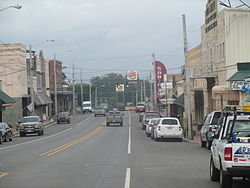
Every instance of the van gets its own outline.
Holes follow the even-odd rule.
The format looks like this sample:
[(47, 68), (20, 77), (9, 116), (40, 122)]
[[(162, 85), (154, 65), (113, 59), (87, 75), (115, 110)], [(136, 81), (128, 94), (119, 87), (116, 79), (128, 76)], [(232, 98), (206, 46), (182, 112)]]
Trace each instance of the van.
[(91, 102), (89, 101), (84, 101), (83, 103), (82, 112), (84, 113), (88, 112), (92, 113), (93, 109), (92, 108)]

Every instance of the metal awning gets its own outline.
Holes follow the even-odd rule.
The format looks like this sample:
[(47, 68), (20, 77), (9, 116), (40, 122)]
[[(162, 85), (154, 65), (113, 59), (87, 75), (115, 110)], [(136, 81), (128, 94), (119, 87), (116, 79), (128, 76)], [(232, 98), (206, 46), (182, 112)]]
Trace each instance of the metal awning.
[(2, 91), (0, 89), (0, 104), (3, 106), (7, 106), (12, 104), (16, 102), (15, 100)]
[(247, 71), (239, 71), (233, 74), (227, 81), (231, 82), (234, 81), (244, 81), (245, 79), (246, 78), (250, 76), (250, 70), (245, 70)]
[(42, 92), (39, 92), (35, 94), (34, 101), (36, 105), (45, 105), (53, 103), (53, 102), (46, 94)]

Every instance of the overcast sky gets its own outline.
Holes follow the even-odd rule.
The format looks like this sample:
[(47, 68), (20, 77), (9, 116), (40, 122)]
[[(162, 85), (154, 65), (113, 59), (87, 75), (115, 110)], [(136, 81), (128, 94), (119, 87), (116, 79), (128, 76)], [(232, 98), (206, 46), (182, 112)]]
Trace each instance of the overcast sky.
[[(182, 14), (186, 14), (189, 48), (193, 48), (200, 43), (200, 27), (204, 22), (204, 13), (207, 0), (103, 0), (0, 0), (0, 8), (18, 4), (22, 5), (22, 9), (19, 10), (11, 8), (0, 12), (0, 40), (6, 43), (20, 43), (24, 44), (28, 47), (29, 44), (34, 45), (48, 39), (56, 39), (55, 43), (43, 43), (33, 48), (36, 50), (44, 49), (44, 54), (47, 59), (51, 59), (54, 52), (58, 54), (57, 59), (63, 62), (64, 65), (68, 67), (66, 71), (70, 76), (72, 63), (78, 68), (76, 71), (79, 75), (79, 67), (83, 68), (84, 78), (88, 79), (94, 76), (103, 75), (109, 72), (114, 72), (126, 74), (128, 70), (137, 70), (140, 76), (145, 78), (149, 75), (152, 59), (152, 52), (156, 53), (156, 60), (162, 61), (166, 66), (169, 73), (175, 73), (180, 71), (179, 67), (184, 64), (183, 49)], [(67, 50), (72, 50), (75, 52), (67, 52)]]

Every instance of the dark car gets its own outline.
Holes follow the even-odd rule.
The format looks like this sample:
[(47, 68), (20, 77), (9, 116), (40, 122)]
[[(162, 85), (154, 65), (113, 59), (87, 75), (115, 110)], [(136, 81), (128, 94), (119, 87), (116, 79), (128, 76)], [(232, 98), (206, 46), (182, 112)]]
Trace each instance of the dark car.
[(57, 117), (57, 124), (61, 124), (59, 123), (64, 122), (70, 123), (70, 116), (68, 112), (60, 112)]
[(0, 125), (0, 130), (2, 139), (1, 140), (6, 142), (8, 141), (12, 141), (12, 132), (11, 128), (7, 123), (1, 122)]

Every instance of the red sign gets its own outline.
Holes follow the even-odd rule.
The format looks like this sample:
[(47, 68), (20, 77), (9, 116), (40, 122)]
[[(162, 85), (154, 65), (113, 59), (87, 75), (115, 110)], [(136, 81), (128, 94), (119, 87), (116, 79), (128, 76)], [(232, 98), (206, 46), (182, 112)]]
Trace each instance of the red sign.
[(159, 61), (155, 61), (155, 63), (153, 62), (155, 65), (155, 73), (156, 79), (155, 77), (156, 81), (156, 90), (158, 94), (159, 88), (161, 88), (161, 83), (165, 82), (164, 81), (164, 75), (168, 73), (167, 72), (165, 65), (161, 62)]

